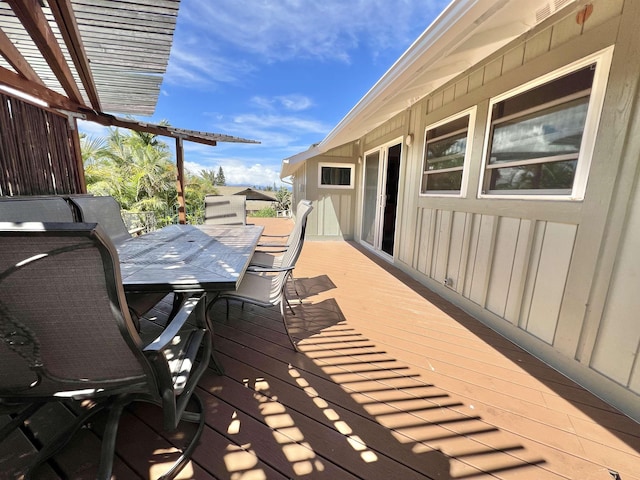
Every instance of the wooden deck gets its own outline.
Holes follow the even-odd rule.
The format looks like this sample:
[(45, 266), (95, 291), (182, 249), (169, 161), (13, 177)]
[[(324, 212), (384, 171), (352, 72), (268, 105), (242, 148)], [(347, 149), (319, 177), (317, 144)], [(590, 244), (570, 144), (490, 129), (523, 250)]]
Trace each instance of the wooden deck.
[[(287, 317), (303, 353), (292, 351), (276, 311), (232, 304), (228, 321), (222, 304), (214, 306), (216, 352), (226, 372), (221, 376), (210, 370), (201, 381), (199, 393), (207, 408), (207, 426), (192, 461), (178, 478), (211, 479), (462, 479), (467, 478), (612, 480), (616, 471), (622, 480), (640, 480), (640, 426), (405, 275), (351, 242), (306, 242), (295, 273), (303, 304), (292, 303), (296, 315)], [(154, 479), (190, 431), (190, 424), (171, 434), (159, 430), (159, 411), (154, 407), (136, 404), (121, 422), (118, 441), (115, 479)], [(82, 431), (54, 461), (40, 470), (36, 478), (90, 479), (95, 473), (100, 432), (98, 419), (93, 427)], [(32, 422), (35, 439), (20, 433), (0, 447), (0, 478), (17, 478), (35, 443), (45, 440), (56, 423), (73, 415), (65, 409), (54, 405)], [(289, 226), (285, 219), (254, 219), (272, 232)]]

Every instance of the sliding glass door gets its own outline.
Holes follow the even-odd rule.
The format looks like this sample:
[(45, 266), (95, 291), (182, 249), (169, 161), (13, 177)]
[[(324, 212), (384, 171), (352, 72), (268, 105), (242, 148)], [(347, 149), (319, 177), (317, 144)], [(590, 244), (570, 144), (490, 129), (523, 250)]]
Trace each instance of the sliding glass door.
[(393, 142), (365, 154), (364, 169), (363, 217), (361, 237), (363, 242), (375, 250), (380, 251), (392, 256), (394, 251), (395, 227), (397, 211), (398, 192), (401, 152), (401, 143)]

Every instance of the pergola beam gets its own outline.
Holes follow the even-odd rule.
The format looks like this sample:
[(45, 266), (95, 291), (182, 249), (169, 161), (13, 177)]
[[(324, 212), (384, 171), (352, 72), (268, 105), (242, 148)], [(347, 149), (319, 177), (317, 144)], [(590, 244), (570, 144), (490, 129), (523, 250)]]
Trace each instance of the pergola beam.
[(44, 83), (42, 80), (30, 65), (3, 30), (0, 29), (0, 53), (11, 66), (15, 69), (17, 73), (21, 75), (30, 81), (42, 85), (44, 88)]
[(70, 0), (49, 0), (49, 5), (66, 44), (68, 50), (71, 56), (79, 76), (92, 106), (94, 110), (102, 111), (98, 92), (93, 77), (82, 39), (80, 35), (76, 19), (71, 5)]
[(29, 34), (58, 80), (60, 84), (70, 99), (77, 104), (84, 105), (84, 101), (70, 69), (64, 57), (64, 55), (46, 18), (38, 0), (6, 0)]
[(65, 96), (58, 93), (37, 82), (29, 80), (19, 74), (13, 72), (3, 67), (0, 67), (0, 83), (34, 97), (48, 104), (49, 108), (56, 108), (76, 112), (82, 107)]
[(107, 114), (100, 112), (87, 111), (82, 108), (81, 112), (85, 119), (105, 126), (113, 126), (149, 133), (160, 136), (166, 136), (174, 138), (180, 138), (198, 143), (214, 146), (217, 146), (217, 141), (214, 140), (176, 132), (172, 131), (171, 127), (130, 120), (121, 119), (112, 115)]

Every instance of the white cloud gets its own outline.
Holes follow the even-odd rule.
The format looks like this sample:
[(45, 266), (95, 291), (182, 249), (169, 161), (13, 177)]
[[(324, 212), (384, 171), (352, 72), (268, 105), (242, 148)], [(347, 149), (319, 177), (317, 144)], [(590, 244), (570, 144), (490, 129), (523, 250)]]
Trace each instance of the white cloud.
[(197, 87), (204, 87), (219, 83), (229, 83), (240, 82), (244, 76), (248, 74), (256, 68), (248, 62), (237, 57), (221, 55), (212, 48), (209, 42), (201, 40), (196, 50), (189, 42), (180, 42), (181, 37), (176, 37), (171, 53), (170, 61), (164, 78), (170, 84), (187, 84)]
[(86, 134), (90, 137), (105, 137), (109, 136), (110, 132), (110, 128), (93, 122), (80, 120), (79, 119), (78, 124), (79, 131)]
[(222, 166), (227, 185), (260, 186), (270, 186), (275, 183), (278, 186), (282, 185), (279, 175), (279, 165), (275, 168), (267, 166), (257, 163), (246, 166), (244, 161), (226, 159), (224, 162), (214, 166), (206, 166), (197, 162), (185, 161), (185, 169), (196, 175), (203, 169), (217, 171), (219, 166)]
[[(193, 67), (201, 75), (206, 71), (206, 78), (228, 81), (239, 78), (248, 66), (234, 63), (234, 57), (252, 55), (256, 62), (267, 63), (304, 58), (326, 61), (350, 62), (355, 49), (365, 45), (374, 59), (380, 50), (410, 43), (449, 2), (444, 0), (325, 0), (318, 2), (295, 0), (251, 0), (240, 2), (236, 0), (189, 0), (182, 3), (170, 68), (176, 75), (190, 73), (202, 78), (193, 72), (178, 70), (180, 65)], [(207, 55), (199, 55), (198, 61), (188, 61), (189, 53), (197, 43), (199, 51), (205, 50)], [(224, 56), (216, 52), (216, 48), (226, 52)], [(391, 12), (393, 21), (388, 21)]]
[(313, 101), (307, 96), (299, 94), (291, 94), (287, 95), (282, 95), (269, 98), (262, 96), (255, 96), (250, 100), (254, 105), (262, 108), (271, 110), (280, 107), (284, 108), (285, 110), (297, 112), (307, 110), (313, 106)]

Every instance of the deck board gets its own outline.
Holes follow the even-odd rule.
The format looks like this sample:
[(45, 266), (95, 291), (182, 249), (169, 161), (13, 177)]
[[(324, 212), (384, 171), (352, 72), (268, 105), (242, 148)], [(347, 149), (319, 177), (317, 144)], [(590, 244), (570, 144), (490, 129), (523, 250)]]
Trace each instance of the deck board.
[[(304, 302), (300, 305), (291, 291), (293, 314), (287, 315), (292, 334), (299, 339), (300, 353), (292, 351), (277, 310), (231, 303), (228, 319), (222, 302), (213, 306), (214, 345), (225, 372), (222, 376), (209, 368), (196, 391), (204, 401), (208, 424), (191, 462), (179, 478), (210, 479), (350, 479), (423, 479), (611, 480), (610, 470), (619, 472), (621, 480), (640, 480), (640, 425), (435, 294), (408, 276), (352, 242), (306, 242), (296, 270), (296, 284)], [(117, 467), (127, 470), (117, 478), (150, 479), (165, 459), (191, 435), (192, 425), (181, 425), (177, 432), (162, 432), (159, 408), (137, 403), (123, 418), (118, 436)], [(64, 452), (64, 469), (71, 473), (93, 458), (82, 443), (75, 442)], [(271, 233), (286, 231), (291, 225), (286, 219), (254, 219)], [(90, 430), (91, 445), (100, 439)]]

